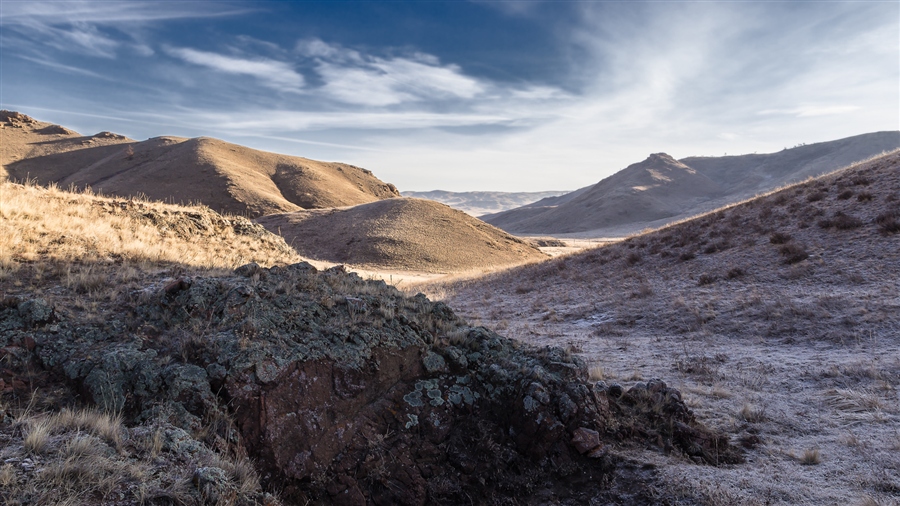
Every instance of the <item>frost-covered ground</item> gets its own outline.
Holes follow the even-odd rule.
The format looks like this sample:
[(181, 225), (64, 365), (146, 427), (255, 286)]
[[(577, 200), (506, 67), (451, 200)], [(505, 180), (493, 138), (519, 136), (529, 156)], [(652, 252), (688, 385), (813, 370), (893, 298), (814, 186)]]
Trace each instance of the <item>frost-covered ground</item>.
[(429, 287), (432, 293), (442, 293), (459, 314), (532, 344), (566, 346), (592, 364), (596, 379), (626, 386), (657, 377), (680, 389), (701, 420), (725, 431), (746, 448), (747, 463), (733, 466), (699, 466), (679, 456), (646, 451), (643, 458), (656, 463), (667, 484), (659, 497), (675, 504), (900, 504), (900, 190), (900, 157), (895, 153), (823, 179), (810, 181), (717, 213), (619, 243), (484, 278)]

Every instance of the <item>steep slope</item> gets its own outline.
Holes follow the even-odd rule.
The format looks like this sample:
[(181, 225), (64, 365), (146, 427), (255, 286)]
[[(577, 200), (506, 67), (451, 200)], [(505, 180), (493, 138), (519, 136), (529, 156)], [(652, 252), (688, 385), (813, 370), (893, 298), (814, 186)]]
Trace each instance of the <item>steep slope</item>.
[(663, 153), (652, 155), (642, 162), (634, 164), (591, 187), (573, 198), (553, 207), (530, 207), (520, 213), (512, 211), (485, 218), (487, 222), (506, 230), (521, 233), (568, 233), (615, 226), (627, 223), (651, 221), (679, 214), (685, 202), (697, 202), (723, 191), (719, 185), (703, 175)]
[[(690, 157), (678, 161), (696, 171), (700, 186), (640, 182), (642, 164), (632, 165), (595, 185), (570, 194), (499, 213), (481, 217), (486, 221), (512, 233), (557, 234), (581, 232), (596, 236), (629, 234), (648, 227), (657, 227), (751, 197), (787, 184), (838, 169), (847, 165), (900, 147), (900, 132), (876, 132), (833, 141), (801, 146), (770, 154), (717, 157)], [(603, 203), (597, 200), (611, 199)]]
[(524, 263), (547, 258), (537, 249), (502, 231), (462, 212), (436, 202), (420, 199), (401, 198), (385, 200), (343, 209), (304, 211), (261, 217), (257, 221), (271, 231), (282, 235), (301, 255), (324, 260), (410, 271), (451, 272)]
[(260, 151), (206, 137), (194, 138), (160, 137), (138, 142), (108, 133), (85, 137), (69, 134), (56, 139), (46, 139), (37, 126), (44, 125), (32, 120), (21, 128), (12, 129), (16, 148), (4, 157), (7, 176), (14, 180), (35, 179), (39, 184), (57, 183), (62, 186), (91, 187), (96, 191), (119, 196), (142, 195), (155, 200), (185, 203), (200, 202), (217, 211), (254, 216), (302, 209), (352, 205), (398, 196), (396, 188), (375, 178), (370, 171), (345, 164), (324, 162)]
[(640, 385), (641, 378), (670, 377), (690, 405), (750, 450), (748, 466), (699, 474), (671, 460), (661, 461), (671, 490), (680, 490), (700, 504), (742, 504), (746, 498), (776, 497), (779, 504), (851, 504), (864, 497), (872, 503), (891, 504), (900, 488), (896, 427), (900, 424), (900, 267), (900, 151), (810, 181), (608, 246), (500, 273), (482, 280), (435, 287), (436, 292), (452, 294), (445, 300), (465, 317), (507, 327), (508, 334), (534, 345), (567, 345), (598, 365), (597, 374), (609, 384)]
[(531, 204), (540, 200), (570, 193), (561, 191), (529, 192), (501, 192), (483, 191), (457, 192), (438, 190), (432, 191), (402, 191), (403, 196), (437, 201), (476, 217), (499, 212)]

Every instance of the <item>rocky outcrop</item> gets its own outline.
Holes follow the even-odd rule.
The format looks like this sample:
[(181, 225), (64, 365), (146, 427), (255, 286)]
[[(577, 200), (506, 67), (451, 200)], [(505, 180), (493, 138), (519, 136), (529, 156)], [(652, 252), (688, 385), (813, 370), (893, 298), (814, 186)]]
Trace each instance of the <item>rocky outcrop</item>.
[[(658, 447), (660, 451), (680, 452), (705, 465), (739, 460), (726, 438), (701, 426), (681, 401), (680, 394), (658, 380), (624, 389), (618, 385), (590, 384), (582, 361), (557, 348), (529, 349), (482, 327), (471, 327), (444, 304), (419, 295), (410, 298), (380, 281), (366, 281), (337, 267), (320, 273), (307, 263), (265, 269), (253, 264), (241, 267), (231, 276), (162, 278), (140, 291), (125, 294), (91, 320), (67, 316), (46, 301), (9, 298), (0, 305), (0, 345), (6, 355), (19, 357), (12, 375), (31, 367), (41, 368), (59, 384), (73, 385), (72, 396), (122, 414), (134, 425), (153, 419), (203, 436), (203, 444), (213, 448), (235, 443), (250, 453), (267, 488), (279, 491), (286, 503), (383, 504), (440, 504), (611, 500), (626, 486), (633, 503), (652, 502), (639, 485), (648, 476), (616, 481), (630, 469), (625, 453), (633, 445)], [(216, 471), (197, 467), (195, 485), (203, 490), (218, 479)]]

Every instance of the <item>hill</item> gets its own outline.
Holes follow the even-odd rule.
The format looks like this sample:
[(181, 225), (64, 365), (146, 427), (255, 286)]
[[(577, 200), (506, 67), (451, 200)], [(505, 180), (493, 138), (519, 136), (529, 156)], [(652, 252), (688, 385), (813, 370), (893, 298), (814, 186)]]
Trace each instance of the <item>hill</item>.
[(701, 477), (671, 457), (657, 461), (669, 481), (668, 490), (677, 490), (701, 504), (738, 504), (746, 498), (776, 497), (779, 504), (853, 503), (867, 498), (870, 504), (890, 504), (900, 487), (900, 464), (894, 456), (900, 445), (895, 428), (900, 421), (900, 333), (900, 152), (895, 152), (827, 175), (607, 246), (461, 283), (424, 288), (426, 292), (451, 294), (444, 300), (467, 318), (478, 319), (532, 345), (565, 345), (596, 365), (594, 374), (610, 388), (629, 387), (659, 375), (670, 378), (695, 410), (748, 449), (750, 465), (711, 470)]
[(492, 214), (530, 204), (545, 198), (554, 197), (569, 193), (562, 191), (528, 192), (499, 192), (485, 191), (455, 192), (439, 190), (432, 191), (402, 191), (403, 196), (437, 201), (476, 217), (488, 214)]
[(398, 198), (379, 201), (348, 208), (294, 212), (263, 217), (256, 220), (271, 231), (283, 236), (301, 255), (322, 260), (406, 271), (455, 272), (516, 264), (544, 259), (546, 256), (533, 247), (502, 231), (462, 212), (433, 201), (409, 198)]
[(838, 169), (847, 165), (900, 147), (900, 132), (876, 132), (833, 141), (801, 146), (775, 153), (719, 157), (691, 157), (676, 161), (665, 154), (653, 155), (643, 162), (632, 165), (592, 186), (572, 193), (519, 208), (481, 217), (487, 222), (515, 234), (577, 234), (595, 236), (622, 236), (650, 227), (657, 227), (751, 197), (787, 184)]
[(304, 209), (353, 205), (398, 196), (396, 188), (377, 179), (370, 171), (345, 164), (318, 161), (260, 151), (210, 138), (159, 137), (139, 142), (108, 132), (86, 137), (58, 126), (39, 122), (18, 113), (4, 111), (0, 117), (3, 146), (2, 160), (7, 178), (16, 181), (31, 179), (42, 185), (54, 183), (62, 187), (91, 188), (95, 191), (118, 196), (144, 196), (153, 200), (183, 203), (203, 203), (216, 211), (253, 216)]

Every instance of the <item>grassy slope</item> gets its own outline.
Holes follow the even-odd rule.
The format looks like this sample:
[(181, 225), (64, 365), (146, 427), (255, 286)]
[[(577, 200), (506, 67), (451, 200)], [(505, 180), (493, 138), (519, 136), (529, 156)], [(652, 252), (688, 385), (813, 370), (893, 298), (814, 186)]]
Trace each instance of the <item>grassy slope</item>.
[(448, 302), (464, 314), (533, 344), (566, 344), (597, 363), (595, 376), (627, 384), (656, 375), (677, 379), (676, 386), (685, 391), (696, 410), (752, 450), (749, 464), (727, 469), (695, 470), (664, 458), (672, 490), (706, 497), (707, 504), (851, 504), (858, 501), (887, 505), (900, 491), (900, 447), (898, 386), (900, 376), (900, 155), (896, 152), (830, 175), (613, 245), (500, 274), (484, 280), (431, 288), (449, 293)]

